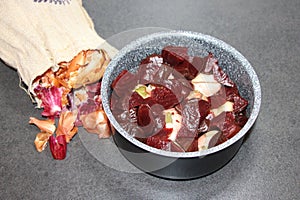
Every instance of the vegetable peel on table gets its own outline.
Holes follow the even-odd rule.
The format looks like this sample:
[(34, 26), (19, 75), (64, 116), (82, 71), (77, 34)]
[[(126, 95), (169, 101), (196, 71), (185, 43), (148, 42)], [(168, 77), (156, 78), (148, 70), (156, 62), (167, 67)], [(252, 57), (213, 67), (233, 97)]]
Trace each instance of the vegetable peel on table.
[(36, 97), (37, 98), (39, 99), (41, 103), (40, 107), (44, 109), (42, 113), (42, 116), (49, 117), (51, 118), (59, 116), (60, 113), (62, 109), (62, 98), (63, 92), (62, 88), (60, 88), (53, 86), (49, 88), (37, 86), (35, 89)]
[[(21, 81), (20, 87), (25, 90), (37, 108), (42, 109), (41, 114), (45, 119), (30, 118), (29, 124), (35, 124), (40, 130), (34, 141), (37, 152), (42, 152), (49, 143), (51, 153), (55, 159), (65, 159), (67, 145), (78, 131), (78, 126), (83, 126), (87, 131), (96, 132), (100, 138), (107, 138), (111, 133), (110, 126), (103, 110), (100, 94), (101, 79), (108, 64), (118, 51), (98, 35), (94, 28), (93, 22), (84, 8), (81, 0), (74, 0), (61, 4), (55, 4), (51, 1), (40, 1), (25, 0), (21, 1), (0, 1), (1, 30), (0, 39), (0, 56), (3, 61), (17, 70)], [(95, 121), (90, 119), (96, 117)]]
[(40, 120), (33, 117), (30, 117), (30, 121), (29, 122), (30, 124), (34, 124), (43, 132), (49, 133), (53, 134), (54, 133), (56, 128), (55, 127), (54, 122), (55, 124), (55, 121), (50, 119), (46, 120)]
[(65, 135), (66, 139), (66, 142), (69, 143), (70, 141), (77, 132), (78, 128), (75, 126), (75, 122), (77, 118), (77, 115), (78, 111), (76, 110), (72, 111), (68, 111), (62, 112), (60, 116), (56, 133), (57, 136), (61, 135)]
[(53, 134), (46, 132), (41, 132), (37, 134), (34, 142), (36, 149), (38, 152), (42, 152), (45, 149), (50, 136)]
[(80, 118), (82, 122), (83, 126), (88, 132), (98, 134), (99, 138), (106, 138), (110, 137), (111, 133), (111, 132), (108, 119), (106, 115), (103, 110), (99, 110), (94, 112), (93, 112), (86, 115), (82, 115)]
[[(65, 141), (67, 145), (78, 131), (78, 126), (83, 126), (87, 132), (98, 134), (99, 138), (106, 138), (110, 137), (111, 133), (109, 122), (102, 108), (102, 104), (101, 100), (100, 91), (101, 82), (100, 81), (106, 67), (110, 60), (107, 55), (99, 57), (100, 53), (105, 54), (105, 51), (90, 50), (86, 51), (83, 51), (76, 56), (72, 61), (62, 63), (56, 72), (50, 69), (43, 75), (36, 78), (34, 82), (36, 94), (35, 98), (36, 98), (41, 102), (39, 107), (43, 108), (42, 116), (47, 117), (48, 120), (39, 120), (32, 118), (31, 123), (33, 123), (39, 127), (49, 121), (54, 122), (54, 118), (59, 118), (56, 133), (56, 138), (61, 138), (58, 136), (64, 136), (64, 139), (56, 140), (52, 139), (52, 146), (59, 146), (56, 148), (50, 148), (52, 154), (55, 159), (62, 159), (63, 156), (57, 156), (54, 151), (62, 151), (64, 145), (60, 144), (58, 141), (66, 140)], [(76, 74), (81, 68), (83, 72), (87, 66), (93, 69), (91, 73), (91, 79), (87, 79), (76, 81)], [(45, 149), (46, 142), (53, 137), (53, 130), (48, 138), (43, 137), (43, 147), (41, 147), (36, 145), (37, 150), (40, 152)], [(83, 58), (84, 55), (93, 57), (93, 54), (97, 54), (98, 61), (102, 59), (100, 62), (93, 62), (91, 65), (92, 59)], [(100, 71), (99, 77), (95, 79), (95, 75)], [(70, 81), (77, 84), (70, 84)], [(73, 73), (73, 69), (78, 70)], [(90, 81), (95, 81), (97, 82), (90, 83)], [(64, 94), (64, 91), (70, 91)], [(79, 87), (74, 89), (73, 86)], [(71, 67), (72, 71), (68, 71)], [(67, 99), (64, 103), (63, 99)], [(104, 57), (107, 60), (103, 60)], [(71, 76), (74, 79), (70, 79)]]

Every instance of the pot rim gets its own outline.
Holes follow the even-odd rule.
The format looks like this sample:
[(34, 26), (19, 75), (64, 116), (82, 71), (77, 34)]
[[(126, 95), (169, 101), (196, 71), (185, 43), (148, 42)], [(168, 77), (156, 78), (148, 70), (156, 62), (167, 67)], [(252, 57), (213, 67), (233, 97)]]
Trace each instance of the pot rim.
[[(106, 69), (102, 79), (101, 90), (101, 94), (103, 107), (106, 114), (111, 124), (116, 130), (120, 134), (125, 138), (131, 143), (140, 148), (148, 152), (163, 156), (177, 158), (184, 158), (203, 157), (220, 151), (232, 145), (245, 136), (245, 135), (250, 129), (253, 125), (258, 116), (261, 104), (261, 88), (259, 80), (257, 75), (253, 68), (247, 59), (238, 51), (233, 47), (223, 41), (212, 36), (196, 32), (177, 30), (171, 31), (166, 31), (154, 33), (144, 36), (138, 39), (133, 41), (121, 49), (117, 55), (112, 59)], [(163, 37), (169, 37), (174, 35), (175, 37), (182, 36), (186, 37), (193, 38), (205, 41), (221, 48), (231, 53), (235, 59), (239, 61), (246, 70), (250, 78), (253, 85), (254, 95), (253, 107), (247, 122), (239, 132), (235, 136), (223, 143), (214, 147), (204, 150), (192, 152), (172, 152), (158, 149), (147, 145), (141, 142), (134, 138), (123, 129), (117, 121), (113, 115), (110, 108), (110, 101), (107, 94), (110, 86), (109, 82), (109, 78), (113, 72), (114, 68), (123, 57), (129, 52), (137, 48), (143, 44), (143, 43)]]

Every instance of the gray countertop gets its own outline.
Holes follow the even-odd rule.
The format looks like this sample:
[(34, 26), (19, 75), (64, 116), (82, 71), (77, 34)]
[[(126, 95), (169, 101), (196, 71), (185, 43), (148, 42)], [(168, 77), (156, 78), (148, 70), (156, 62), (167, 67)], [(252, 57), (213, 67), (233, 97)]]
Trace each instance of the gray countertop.
[[(68, 157), (62, 161), (56, 161), (52, 159), (49, 149), (41, 153), (36, 152), (33, 142), (37, 131), (36, 127), (28, 125), (29, 116), (39, 117), (41, 111), (36, 109), (25, 92), (18, 87), (19, 79), (16, 71), (8, 67), (1, 61), (0, 66), (0, 199), (127, 199), (300, 199), (300, 143), (299, 122), (300, 114), (299, 110), (300, 102), (300, 55), (300, 0), (258, 0), (244, 1), (240, 0), (208, 1), (201, 1), (165, 0), (161, 1), (129, 0), (124, 1), (118, 0), (107, 1), (99, 0), (83, 1), (88, 12), (94, 21), (96, 30), (102, 37), (107, 38), (124, 31), (144, 27), (161, 27), (171, 29), (189, 30), (211, 35), (224, 41), (236, 48), (248, 59), (256, 71), (261, 82), (262, 92), (262, 101), (261, 112), (251, 133), (240, 149), (236, 156), (224, 167), (211, 175), (190, 181), (173, 181), (160, 179), (144, 173), (123, 171), (104, 164), (86, 149), (83, 141), (80, 136), (76, 136), (68, 146)], [(110, 151), (103, 152), (110, 157)]]

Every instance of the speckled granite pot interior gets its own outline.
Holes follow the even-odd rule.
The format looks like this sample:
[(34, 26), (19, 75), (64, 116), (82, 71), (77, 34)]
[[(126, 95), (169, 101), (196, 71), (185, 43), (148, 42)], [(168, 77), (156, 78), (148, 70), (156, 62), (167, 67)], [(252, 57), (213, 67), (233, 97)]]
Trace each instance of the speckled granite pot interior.
[[(160, 32), (149, 35), (132, 42), (123, 48), (110, 63), (104, 75), (101, 88), (104, 109), (112, 125), (115, 129), (114, 140), (120, 151), (130, 162), (140, 169), (155, 176), (170, 179), (191, 179), (201, 177), (209, 174), (219, 169), (231, 160), (237, 152), (242, 143), (243, 139), (245, 135), (253, 125), (258, 115), (261, 102), (261, 92), (259, 80), (254, 70), (245, 57), (240, 54), (237, 50), (224, 42), (210, 36), (192, 32), (180, 31), (172, 31), (170, 32)], [(212, 52), (219, 61), (219, 64), (223, 69), (237, 85), (242, 96), (248, 100), (249, 104), (247, 110), (247, 114), (249, 118), (245, 126), (234, 137), (222, 144), (207, 150), (185, 153), (169, 152), (150, 147), (142, 143), (135, 139), (120, 126), (112, 114), (110, 107), (110, 103), (111, 90), (110, 86), (112, 82), (122, 70), (126, 69), (132, 71), (136, 69), (142, 59), (151, 54), (156, 53), (160, 53), (163, 47), (169, 45), (175, 45), (188, 47), (190, 55), (196, 55), (205, 56), (208, 52)]]

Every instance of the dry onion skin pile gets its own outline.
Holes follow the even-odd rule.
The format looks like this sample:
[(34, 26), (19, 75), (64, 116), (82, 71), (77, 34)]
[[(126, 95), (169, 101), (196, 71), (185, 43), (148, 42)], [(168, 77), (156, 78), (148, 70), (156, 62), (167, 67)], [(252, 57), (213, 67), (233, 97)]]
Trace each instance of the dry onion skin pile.
[(34, 141), (37, 152), (42, 152), (48, 144), (54, 159), (62, 159), (66, 158), (67, 145), (77, 132), (79, 126), (83, 126), (88, 132), (98, 134), (100, 138), (108, 138), (111, 134), (109, 122), (103, 110), (100, 93), (101, 79), (110, 59), (118, 52), (96, 33), (92, 20), (84, 9), (80, 0), (65, 0), (49, 1), (24, 0), (20, 1), (0, 1), (1, 30), (0, 39), (0, 56), (3, 61), (17, 70), (20, 77), (20, 85), (37, 105), (37, 108), (42, 109), (41, 118), (30, 117), (29, 123), (37, 126), (40, 130)]

